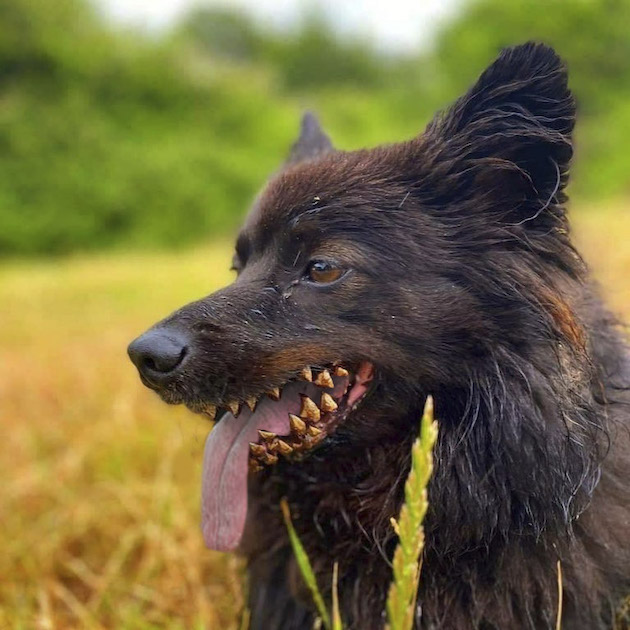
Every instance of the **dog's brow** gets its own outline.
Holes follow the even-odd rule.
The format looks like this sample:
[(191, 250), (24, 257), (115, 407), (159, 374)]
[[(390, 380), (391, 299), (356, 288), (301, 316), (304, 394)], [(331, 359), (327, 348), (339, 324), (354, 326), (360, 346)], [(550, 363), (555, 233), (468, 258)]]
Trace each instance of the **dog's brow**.
[(291, 218), (289, 222), (290, 227), (292, 228), (296, 227), (299, 222), (302, 218), (314, 215), (322, 211), (332, 207), (331, 203), (326, 205), (316, 205), (315, 207), (307, 208), (303, 206), (299, 206), (294, 209), (291, 213)]

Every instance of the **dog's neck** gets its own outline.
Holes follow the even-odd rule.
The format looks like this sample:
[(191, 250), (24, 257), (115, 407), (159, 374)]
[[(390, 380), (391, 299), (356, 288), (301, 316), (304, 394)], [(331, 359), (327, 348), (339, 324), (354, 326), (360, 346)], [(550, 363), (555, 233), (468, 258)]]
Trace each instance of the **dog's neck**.
[(441, 434), (435, 454), (436, 466), (430, 489), (430, 522), (437, 538), (435, 543), (438, 547), (441, 539), (449, 541), (449, 546), (486, 546), (498, 538), (505, 541), (524, 536), (554, 544), (571, 532), (572, 522), (587, 505), (598, 478), (601, 446), (605, 432), (601, 411), (591, 392), (591, 383), (572, 380), (572, 374), (585, 374), (571, 369), (571, 362), (582, 358), (563, 356), (567, 349), (560, 347), (550, 352), (539, 351), (533, 361), (512, 361), (505, 357), (471, 380), (468, 391), (446, 391), (436, 395), (437, 416), (441, 421)]

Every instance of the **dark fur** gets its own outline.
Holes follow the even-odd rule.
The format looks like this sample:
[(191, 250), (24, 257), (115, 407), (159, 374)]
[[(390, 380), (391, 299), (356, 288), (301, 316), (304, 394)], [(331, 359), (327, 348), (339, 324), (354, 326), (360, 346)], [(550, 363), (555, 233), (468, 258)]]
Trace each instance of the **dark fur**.
[[(163, 395), (174, 402), (224, 401), (258, 392), (294, 376), (303, 365), (367, 359), (376, 365), (376, 383), (361, 405), (319, 450), (301, 463), (283, 462), (252, 480), (248, 525), (243, 550), (249, 561), (252, 630), (308, 629), (313, 621), (312, 605), (297, 571), (277, 505), (282, 495), (289, 498), (297, 529), (314, 564), (321, 588), (329, 594), (333, 561), (339, 561), (341, 610), (347, 629), (381, 629), (395, 539), (389, 520), (399, 512), (412, 442), (426, 395), (433, 393), (440, 430), (426, 522), (427, 538), (417, 610), (417, 628), (453, 630), (554, 629), (558, 605), (556, 564), (560, 559), (564, 578), (564, 629), (578, 630), (610, 629), (615, 605), (630, 589), (629, 355), (613, 319), (602, 306), (569, 239), (564, 192), (572, 150), (574, 105), (563, 66), (551, 48), (529, 44), (505, 51), (465, 96), (431, 123), (424, 134), (406, 143), (349, 153), (335, 151), (310, 117), (287, 165), (260, 196), (239, 238), (237, 266), (243, 268), (235, 284), (174, 314), (165, 323), (195, 331), (201, 352), (193, 367)], [(326, 251), (352, 270), (344, 280), (329, 287), (312, 287), (300, 280), (308, 260)]]

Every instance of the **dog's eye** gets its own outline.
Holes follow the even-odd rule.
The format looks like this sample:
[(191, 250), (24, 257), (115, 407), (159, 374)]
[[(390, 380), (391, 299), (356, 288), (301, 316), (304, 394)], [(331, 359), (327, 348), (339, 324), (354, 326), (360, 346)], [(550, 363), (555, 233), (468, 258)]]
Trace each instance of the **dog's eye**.
[(315, 283), (324, 284), (331, 283), (339, 279), (343, 275), (344, 270), (330, 261), (315, 260), (310, 263), (307, 269), (306, 276), (308, 280)]

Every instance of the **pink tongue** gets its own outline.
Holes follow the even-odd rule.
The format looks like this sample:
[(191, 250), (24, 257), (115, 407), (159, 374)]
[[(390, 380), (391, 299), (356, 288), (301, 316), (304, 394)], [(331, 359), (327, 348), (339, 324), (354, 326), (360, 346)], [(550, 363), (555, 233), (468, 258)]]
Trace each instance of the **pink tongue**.
[(236, 418), (228, 412), (209, 434), (205, 444), (203, 461), (201, 523), (204, 540), (208, 548), (223, 551), (233, 550), (239, 545), (245, 525), (248, 503), (247, 491), (249, 443), (258, 441), (258, 431), (262, 429), (281, 435), (289, 435), (289, 413), (298, 414), (300, 406), (298, 392), (304, 389), (297, 384), (285, 388), (280, 401), (276, 402), (264, 397), (258, 404), (254, 414), (246, 406)]
[[(298, 414), (301, 406), (300, 392), (318, 401), (322, 390), (313, 384), (302, 382), (294, 382), (284, 387), (280, 401), (274, 401), (266, 397), (261, 398), (254, 414), (245, 406), (237, 418), (230, 413), (225, 414), (207, 437), (203, 456), (201, 523), (204, 540), (208, 548), (223, 551), (233, 550), (239, 545), (245, 525), (248, 505), (248, 493), (247, 489), (249, 449), (250, 442), (258, 442), (258, 430), (266, 430), (281, 436), (290, 434), (288, 413)], [(368, 373), (357, 375), (357, 382), (349, 394), (352, 404), (365, 390), (365, 383), (371, 379), (371, 367)], [(336, 398), (341, 397), (347, 389), (348, 377), (333, 377), (336, 387), (329, 393)]]

